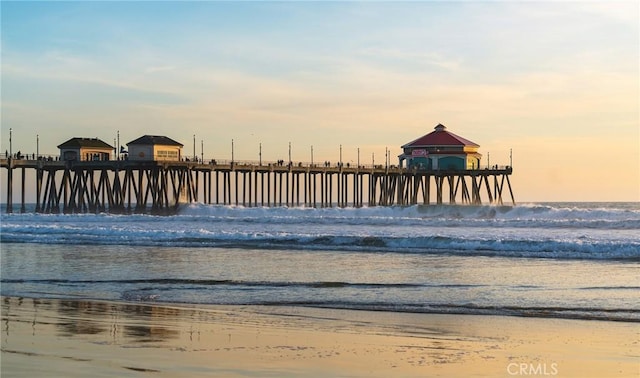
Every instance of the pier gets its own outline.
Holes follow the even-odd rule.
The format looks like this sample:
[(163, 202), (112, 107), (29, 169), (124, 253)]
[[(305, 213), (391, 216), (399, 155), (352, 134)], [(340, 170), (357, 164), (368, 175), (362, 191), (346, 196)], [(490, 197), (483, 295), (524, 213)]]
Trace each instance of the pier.
[[(254, 207), (296, 206), (319, 207), (404, 206), (423, 204), (503, 204), (503, 197), (515, 206), (515, 201), (509, 177), (512, 173), (512, 166), (500, 166), (472, 169), (424, 169), (366, 165), (352, 166), (341, 164), (328, 165), (308, 163), (212, 161), (208, 163), (189, 161), (132, 161), (126, 160), (78, 161), (14, 159), (0, 159), (0, 168), (7, 169), (6, 192), (6, 212), (11, 214), (19, 203), (19, 212), (26, 212), (25, 195), (27, 184), (35, 188), (35, 211), (41, 213), (141, 213), (174, 214), (182, 203), (197, 203)], [(18, 202), (14, 202), (14, 190), (17, 185), (20, 197)], [(36, 181), (27, 183), (27, 171)]]

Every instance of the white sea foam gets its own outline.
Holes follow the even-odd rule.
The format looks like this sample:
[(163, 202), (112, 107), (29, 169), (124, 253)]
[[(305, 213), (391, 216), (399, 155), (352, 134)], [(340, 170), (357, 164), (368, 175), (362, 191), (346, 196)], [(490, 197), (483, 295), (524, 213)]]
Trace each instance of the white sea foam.
[(213, 247), (235, 247), (303, 249), (323, 250), (334, 249), (407, 253), (453, 253), (553, 258), (608, 259), (640, 259), (640, 206), (632, 204), (568, 205), (531, 204), (513, 207), (503, 206), (433, 206), (346, 208), (251, 208), (195, 204), (186, 206), (175, 216), (85, 214), (65, 215), (17, 214), (2, 216), (1, 242), (20, 242), (74, 244), (114, 244)]
[(564, 206), (555, 206), (544, 204), (525, 204), (516, 206), (466, 205), (421, 205), (404, 207), (400, 206), (379, 207), (345, 208), (330, 207), (332, 208), (280, 207), (271, 208), (261, 207), (250, 208), (231, 206), (217, 206), (198, 204), (185, 205), (180, 211), (180, 215), (189, 216), (234, 217), (287, 218), (311, 217), (316, 218), (353, 218), (362, 220), (367, 218), (402, 219), (492, 219), (529, 221), (534, 220), (570, 220), (593, 221), (605, 220), (614, 221), (640, 221), (640, 204), (626, 203), (619, 206), (613, 204), (590, 207), (586, 204), (575, 203), (581, 207), (569, 204)]

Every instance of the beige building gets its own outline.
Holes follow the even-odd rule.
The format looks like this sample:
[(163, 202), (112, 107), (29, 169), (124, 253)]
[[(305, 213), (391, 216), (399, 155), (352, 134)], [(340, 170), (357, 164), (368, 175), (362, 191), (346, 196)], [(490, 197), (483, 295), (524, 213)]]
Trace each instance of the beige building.
[(60, 159), (66, 161), (103, 161), (110, 160), (111, 155), (114, 151), (114, 147), (97, 138), (74, 137), (58, 146), (60, 153)]
[(128, 159), (136, 161), (180, 161), (182, 157), (182, 152), (183, 144), (164, 136), (145, 135), (135, 140), (127, 143), (128, 151)]

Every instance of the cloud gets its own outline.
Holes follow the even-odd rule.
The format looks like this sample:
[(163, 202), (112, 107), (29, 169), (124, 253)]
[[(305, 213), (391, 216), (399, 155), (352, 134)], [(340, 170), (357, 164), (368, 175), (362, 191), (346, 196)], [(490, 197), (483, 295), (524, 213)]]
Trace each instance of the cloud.
[(429, 52), (383, 47), (366, 47), (358, 51), (362, 59), (381, 61), (386, 63), (386, 69), (400, 69), (409, 66), (415, 69), (420, 68), (424, 69), (433, 68), (442, 69), (448, 71), (456, 71), (460, 69), (462, 65), (462, 58), (451, 58), (447, 57), (442, 53), (433, 51)]
[(146, 73), (151, 74), (161, 72), (171, 71), (177, 69), (173, 66), (169, 66), (165, 65), (163, 66), (154, 66), (148, 67), (143, 71)]

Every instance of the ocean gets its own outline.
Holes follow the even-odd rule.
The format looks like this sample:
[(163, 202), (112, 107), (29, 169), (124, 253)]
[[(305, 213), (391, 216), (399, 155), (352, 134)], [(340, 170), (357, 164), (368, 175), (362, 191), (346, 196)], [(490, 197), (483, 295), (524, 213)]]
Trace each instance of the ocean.
[(0, 219), (0, 295), (10, 297), (92, 299), (131, 302), (295, 306), (398, 312), (521, 316), (640, 322), (640, 203), (534, 203), (515, 206), (433, 206), (342, 208), (251, 208), (196, 204), (183, 206), (175, 216), (89, 214), (51, 215), (29, 213), (3, 214)]

